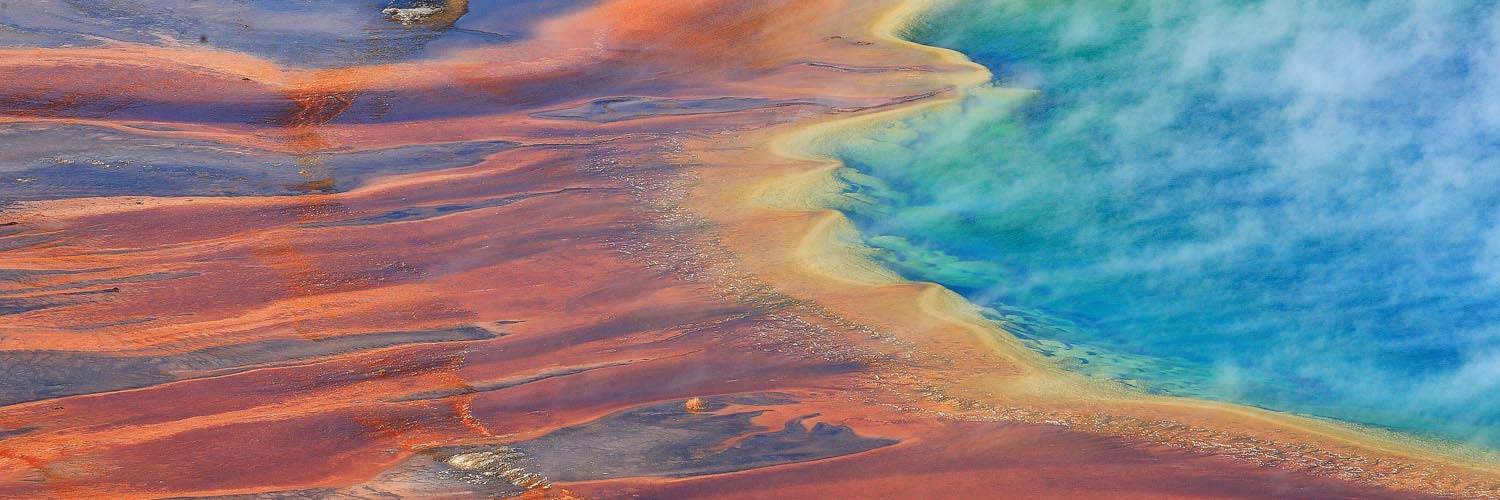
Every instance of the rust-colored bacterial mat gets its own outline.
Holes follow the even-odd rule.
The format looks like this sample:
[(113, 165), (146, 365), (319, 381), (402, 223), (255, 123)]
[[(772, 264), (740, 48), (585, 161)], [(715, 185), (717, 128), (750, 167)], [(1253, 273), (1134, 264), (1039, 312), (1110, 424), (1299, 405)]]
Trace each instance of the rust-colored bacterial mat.
[(907, 42), (901, 35), (930, 2), (897, 0), (263, 1), (212, 0), (0, 1), (0, 498), (959, 498), (1482, 497), (1500, 494), (1500, 478), (1491, 459), (1334, 422), (1230, 404), (1150, 394), (1060, 368), (940, 285), (906, 281), (877, 263), (836, 205), (841, 197), (839, 164), (823, 154), (837, 137), (881, 130), (891, 119), (956, 106), (971, 92), (996, 92), (988, 71), (955, 52)]

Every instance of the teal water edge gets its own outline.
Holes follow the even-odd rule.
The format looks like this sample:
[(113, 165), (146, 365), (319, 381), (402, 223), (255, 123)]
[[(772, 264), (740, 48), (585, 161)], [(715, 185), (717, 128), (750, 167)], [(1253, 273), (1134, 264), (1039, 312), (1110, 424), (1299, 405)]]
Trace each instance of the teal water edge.
[(979, 90), (954, 107), (930, 111), (841, 142), (834, 151), (849, 165), (841, 174), (849, 187), (842, 205), (884, 263), (913, 279), (936, 281), (961, 292), (1033, 347), (1066, 367), (1160, 393), (1212, 398), (1396, 429), (1492, 449), (1500, 445), (1500, 80), (1500, 8), (1492, 1), (1213, 1), (1191, 2), (961, 0), (931, 13), (909, 33), (915, 41), (956, 49), (995, 71), (995, 87), (1036, 90), (1029, 94)]

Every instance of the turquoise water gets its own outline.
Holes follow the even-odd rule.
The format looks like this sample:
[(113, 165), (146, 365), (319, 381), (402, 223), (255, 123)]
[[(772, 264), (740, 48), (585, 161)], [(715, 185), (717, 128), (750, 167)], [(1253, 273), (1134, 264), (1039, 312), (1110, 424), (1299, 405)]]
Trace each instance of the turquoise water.
[(996, 87), (1034, 89), (1031, 95), (980, 91), (955, 109), (932, 111), (841, 144), (836, 152), (847, 161), (848, 201), (843, 205), (885, 263), (912, 278), (944, 283), (989, 309), (989, 315), (1065, 366), (1155, 392), (1213, 398), (1403, 430), (1488, 447), (1500, 446), (1500, 166), (1500, 12), (1494, 1), (1226, 1), (1178, 2), (965, 0), (931, 14), (910, 33), (917, 41), (958, 49), (996, 72)]

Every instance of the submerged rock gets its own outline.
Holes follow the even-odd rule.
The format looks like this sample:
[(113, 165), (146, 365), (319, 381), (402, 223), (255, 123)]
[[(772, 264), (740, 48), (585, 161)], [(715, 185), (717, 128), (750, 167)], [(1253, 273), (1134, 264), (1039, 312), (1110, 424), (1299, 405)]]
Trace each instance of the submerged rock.
[(393, 0), (381, 12), (394, 21), (410, 25), (427, 23), (450, 9), (447, 1), (422, 0)]

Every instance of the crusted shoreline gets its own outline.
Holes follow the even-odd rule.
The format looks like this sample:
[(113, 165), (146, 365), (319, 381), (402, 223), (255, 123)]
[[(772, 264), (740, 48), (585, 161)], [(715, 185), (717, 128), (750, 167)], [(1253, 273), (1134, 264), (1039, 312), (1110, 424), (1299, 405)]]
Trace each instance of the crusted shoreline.
[[(905, 382), (934, 402), (945, 417), (1063, 425), (1069, 429), (1159, 443), (1200, 452), (1228, 455), (1257, 464), (1409, 491), (1469, 497), (1500, 497), (1500, 475), (1493, 454), (1349, 424), (1215, 401), (1149, 395), (1059, 369), (979, 314), (978, 307), (940, 285), (907, 281), (873, 261), (851, 222), (828, 202), (844, 187), (834, 174), (843, 165), (825, 152), (836, 138), (924, 112), (940, 113), (976, 91), (1026, 95), (1030, 90), (990, 87), (990, 71), (956, 51), (919, 44), (900, 37), (902, 28), (939, 2), (931, 0), (898, 1), (869, 25), (870, 34), (883, 44), (928, 55), (941, 70), (928, 73), (936, 90), (932, 95), (849, 117), (826, 117), (783, 127), (733, 142), (741, 146), (755, 145), (758, 165), (762, 155), (790, 160), (793, 164), (775, 169), (735, 170), (736, 185), (710, 182), (695, 209), (743, 238), (728, 244), (761, 279), (794, 297), (813, 301), (856, 323), (875, 325), (921, 350), (938, 323), (942, 334), (962, 338), (966, 349), (984, 348), (997, 358), (989, 374), (943, 376), (931, 382), (914, 379)], [(734, 210), (763, 211), (795, 222), (783, 225), (747, 224)], [(779, 236), (748, 235), (771, 227), (787, 233)], [(911, 311), (910, 318), (892, 318), (890, 310)], [(849, 299), (866, 294), (875, 300)], [(892, 301), (909, 304), (894, 308)]]

